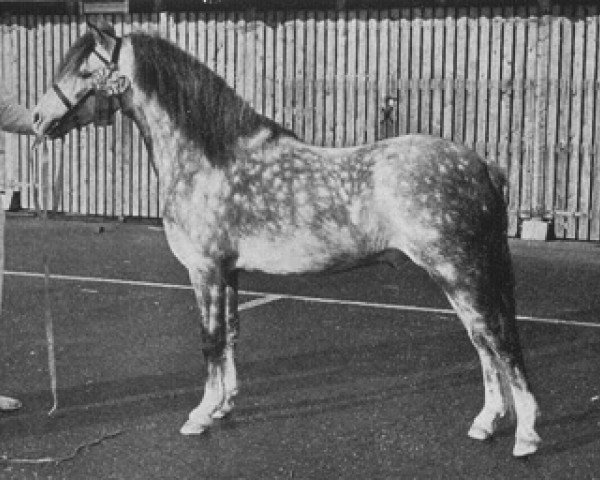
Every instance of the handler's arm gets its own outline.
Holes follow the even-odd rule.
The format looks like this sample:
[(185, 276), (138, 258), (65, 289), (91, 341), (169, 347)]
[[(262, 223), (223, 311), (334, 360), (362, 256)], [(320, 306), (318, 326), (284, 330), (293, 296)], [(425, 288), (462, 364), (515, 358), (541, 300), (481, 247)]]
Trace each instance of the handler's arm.
[(31, 112), (23, 106), (15, 102), (8, 96), (0, 94), (0, 129), (11, 133), (30, 134), (34, 134), (33, 127), (33, 121)]

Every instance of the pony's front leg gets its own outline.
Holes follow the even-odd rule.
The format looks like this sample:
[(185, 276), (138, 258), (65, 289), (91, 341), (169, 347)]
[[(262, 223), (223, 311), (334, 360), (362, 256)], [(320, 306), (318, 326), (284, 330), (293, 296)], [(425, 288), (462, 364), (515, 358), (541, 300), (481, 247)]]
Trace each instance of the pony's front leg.
[(226, 282), (225, 295), (225, 313), (226, 341), (224, 353), (223, 368), (223, 384), (225, 392), (225, 398), (221, 408), (213, 413), (213, 418), (222, 418), (228, 415), (232, 410), (234, 406), (234, 398), (238, 392), (238, 385), (235, 361), (235, 350), (239, 332), (238, 293), (238, 271), (231, 269), (225, 273)]
[(207, 366), (207, 377), (202, 401), (189, 415), (187, 422), (182, 427), (180, 432), (185, 435), (201, 434), (212, 425), (215, 414), (222, 408), (225, 401), (224, 366), (224, 353), (226, 342), (226, 331), (224, 317), (224, 300), (225, 286), (220, 273), (213, 275), (208, 275), (197, 272), (191, 272), (190, 277), (201, 312), (202, 344), (203, 355)]

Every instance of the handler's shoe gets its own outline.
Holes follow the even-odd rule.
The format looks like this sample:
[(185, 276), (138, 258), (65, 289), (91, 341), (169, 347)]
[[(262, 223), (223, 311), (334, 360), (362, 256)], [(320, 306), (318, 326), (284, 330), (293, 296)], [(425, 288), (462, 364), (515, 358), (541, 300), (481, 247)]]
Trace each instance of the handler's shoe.
[(0, 396), (0, 410), (1, 410), (7, 411), (14, 410), (21, 408), (22, 404), (19, 400), (4, 396)]

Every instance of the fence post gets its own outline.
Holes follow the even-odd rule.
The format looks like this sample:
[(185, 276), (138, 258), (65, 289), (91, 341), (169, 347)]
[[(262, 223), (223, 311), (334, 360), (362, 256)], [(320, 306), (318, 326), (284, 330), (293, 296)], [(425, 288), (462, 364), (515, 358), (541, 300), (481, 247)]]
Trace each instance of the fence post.
[(550, 18), (548, 14), (538, 18), (538, 23), (536, 75), (537, 82), (535, 94), (536, 98), (534, 132), (534, 142), (531, 187), (531, 213), (533, 217), (541, 218), (544, 213), (544, 180), (545, 168), (548, 164), (548, 151), (546, 144), (548, 101), (548, 62), (550, 54)]

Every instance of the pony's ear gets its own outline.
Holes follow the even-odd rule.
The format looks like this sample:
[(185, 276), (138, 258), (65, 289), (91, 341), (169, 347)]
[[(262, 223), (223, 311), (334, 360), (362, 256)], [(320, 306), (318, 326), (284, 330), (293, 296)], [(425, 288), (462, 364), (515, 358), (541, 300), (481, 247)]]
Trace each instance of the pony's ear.
[(94, 38), (96, 44), (103, 44), (104, 42), (104, 35), (100, 28), (93, 23), (89, 21), (88, 20), (87, 25), (87, 26), (89, 30), (92, 34)]
[(116, 34), (113, 25), (103, 20), (102, 20), (96, 24), (89, 21), (87, 23), (88, 29), (92, 34), (96, 43), (100, 45), (106, 45), (109, 43), (109, 39), (116, 39)]

